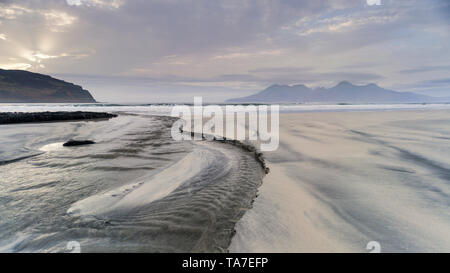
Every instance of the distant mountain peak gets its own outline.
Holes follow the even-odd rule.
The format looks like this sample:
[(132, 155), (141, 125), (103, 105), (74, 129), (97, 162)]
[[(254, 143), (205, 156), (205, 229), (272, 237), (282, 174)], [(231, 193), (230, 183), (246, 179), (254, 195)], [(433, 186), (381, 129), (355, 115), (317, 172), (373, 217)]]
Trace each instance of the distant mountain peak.
[(343, 86), (356, 86), (354, 85), (348, 81), (342, 81), (340, 82), (336, 85), (340, 87)]
[(347, 81), (342, 81), (335, 86), (330, 88), (319, 87), (312, 89), (302, 84), (294, 85), (273, 85), (260, 92), (250, 96), (228, 100), (227, 102), (243, 102), (248, 103), (252, 102), (265, 103), (278, 103), (282, 102), (301, 103), (315, 102), (332, 103), (330, 102), (339, 103), (419, 103), (442, 102), (447, 102), (448, 98), (436, 98), (409, 92), (399, 92), (382, 88), (376, 84), (372, 83), (365, 85), (355, 85)]

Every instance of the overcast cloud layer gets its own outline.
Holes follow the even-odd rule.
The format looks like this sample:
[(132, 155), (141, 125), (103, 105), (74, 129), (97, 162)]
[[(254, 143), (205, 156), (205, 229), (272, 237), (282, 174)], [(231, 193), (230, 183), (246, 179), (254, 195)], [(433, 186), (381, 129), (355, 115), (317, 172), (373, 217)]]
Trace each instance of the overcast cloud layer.
[(329, 86), (343, 80), (359, 83), (377, 83), (384, 87), (402, 91), (412, 91), (435, 96), (450, 96), (450, 0), (286, 0), (282, 1), (256, 0), (220, 1), (206, 0), (22, 0), (18, 1), (0, 0), (0, 69), (22, 69), (49, 74), (78, 83), (89, 89), (98, 100), (121, 102), (164, 101), (192, 101), (192, 95), (204, 95), (208, 101), (220, 101), (227, 98), (248, 95), (275, 83), (282, 84), (304, 83), (310, 86)]

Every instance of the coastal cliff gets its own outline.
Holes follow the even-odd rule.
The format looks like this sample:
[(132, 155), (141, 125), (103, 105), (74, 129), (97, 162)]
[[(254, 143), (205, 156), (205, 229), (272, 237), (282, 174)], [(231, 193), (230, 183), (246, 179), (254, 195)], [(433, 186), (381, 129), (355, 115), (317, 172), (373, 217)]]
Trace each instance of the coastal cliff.
[(20, 70), (6, 70), (0, 69), (0, 103), (94, 103), (96, 102), (92, 95), (88, 91), (77, 85), (53, 78), (51, 76)]

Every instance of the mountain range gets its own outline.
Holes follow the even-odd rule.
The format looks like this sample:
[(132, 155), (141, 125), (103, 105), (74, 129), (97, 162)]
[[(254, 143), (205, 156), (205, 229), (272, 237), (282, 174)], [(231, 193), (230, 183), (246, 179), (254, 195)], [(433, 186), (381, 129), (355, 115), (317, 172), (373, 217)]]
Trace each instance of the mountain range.
[(329, 88), (320, 87), (312, 89), (302, 84), (298, 85), (273, 85), (253, 95), (245, 97), (230, 99), (226, 101), (229, 103), (306, 103), (310, 102), (333, 103), (422, 103), (445, 102), (450, 102), (450, 97), (445, 98), (422, 95), (410, 92), (399, 92), (382, 88), (375, 84), (359, 85), (355, 85), (347, 81), (343, 81), (333, 87)]
[(0, 103), (91, 103), (96, 102), (89, 91), (85, 90), (80, 86), (53, 78), (50, 76), (22, 70), (6, 70), (0, 69)]

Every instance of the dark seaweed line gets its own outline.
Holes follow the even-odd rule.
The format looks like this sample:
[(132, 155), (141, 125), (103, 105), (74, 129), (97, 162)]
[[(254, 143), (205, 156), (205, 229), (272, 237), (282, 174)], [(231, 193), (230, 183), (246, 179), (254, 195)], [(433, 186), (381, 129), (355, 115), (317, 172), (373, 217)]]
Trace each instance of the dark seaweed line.
[[(257, 149), (254, 145), (245, 143), (241, 141), (233, 139), (227, 139), (225, 136), (219, 139), (212, 135), (202, 133), (201, 136), (202, 141), (213, 141), (227, 144), (232, 145), (241, 149), (247, 152), (253, 153), (255, 159), (260, 165), (264, 172), (264, 175), (267, 175), (270, 171), (270, 170), (265, 161), (263, 153), (257, 150)], [(181, 126), (179, 129), (181, 133), (190, 135), (191, 137), (200, 136), (199, 133), (184, 131)], [(232, 239), (236, 233), (235, 224), (232, 231), (230, 235), (228, 247), (226, 252), (228, 253), (229, 251), (228, 249)], [(253, 203), (258, 196), (257, 191), (256, 191), (254, 196), (250, 199), (250, 205), (249, 209), (253, 207)], [(239, 219), (240, 219), (244, 216), (242, 214)], [(260, 184), (258, 188), (262, 185)]]
[[(202, 133), (201, 136), (202, 140), (207, 141), (215, 141), (217, 142), (229, 144), (240, 148), (247, 152), (254, 153), (255, 160), (260, 164), (265, 174), (268, 174), (270, 171), (269, 167), (267, 167), (263, 153), (257, 150), (257, 149), (254, 145), (237, 140), (233, 139), (228, 139), (225, 137), (221, 137), (223, 138), (219, 139), (212, 135)], [(181, 128), (180, 127), (180, 132), (184, 134), (189, 134), (192, 136), (190, 137), (200, 136), (200, 133), (191, 132), (185, 131)]]

